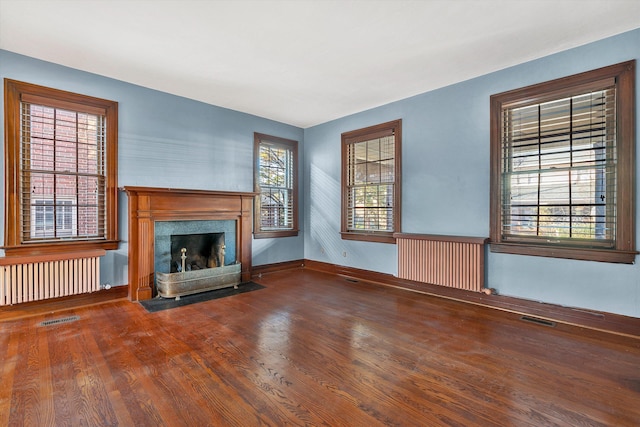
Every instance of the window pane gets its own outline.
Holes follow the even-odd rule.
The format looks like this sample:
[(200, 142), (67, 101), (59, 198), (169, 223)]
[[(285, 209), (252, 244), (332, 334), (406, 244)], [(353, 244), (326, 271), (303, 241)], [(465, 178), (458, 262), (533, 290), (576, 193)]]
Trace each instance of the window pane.
[(90, 237), (99, 235), (104, 226), (101, 218), (99, 209), (94, 206), (77, 206), (78, 228), (78, 235)]
[(395, 163), (393, 159), (388, 159), (390, 160), (385, 160), (381, 162), (381, 177), (380, 182), (391, 183), (395, 182)]
[(34, 173), (30, 175), (30, 181), (24, 181), (30, 183), (30, 187), (25, 190), (29, 193), (31, 197), (44, 196), (52, 196), (54, 193), (54, 189), (55, 175), (48, 173)]
[(279, 228), (291, 227), (292, 215), (292, 207), (290, 203), (291, 199), (289, 190), (279, 189), (281, 190), (270, 189), (263, 192), (260, 197), (261, 205), (260, 218), (261, 216), (261, 224), (264, 229)]
[(355, 164), (354, 168), (355, 172), (354, 177), (352, 184), (363, 184), (367, 182), (367, 163), (363, 162), (360, 162)]
[(354, 195), (353, 205), (357, 207), (365, 207), (366, 205), (365, 187), (356, 187), (353, 189)]

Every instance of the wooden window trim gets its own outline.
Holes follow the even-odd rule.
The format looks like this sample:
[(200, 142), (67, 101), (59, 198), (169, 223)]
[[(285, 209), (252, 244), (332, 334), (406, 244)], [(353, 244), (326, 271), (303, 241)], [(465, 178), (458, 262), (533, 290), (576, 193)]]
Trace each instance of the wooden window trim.
[[(633, 60), (590, 71), (498, 94), (491, 96), (491, 160), (490, 247), (492, 252), (618, 263), (634, 263), (636, 253), (635, 244), (635, 60)], [(614, 249), (581, 248), (577, 246), (544, 245), (540, 244), (508, 242), (503, 241), (501, 230), (503, 222), (501, 204), (502, 181), (501, 176), (501, 131), (503, 106), (540, 103), (556, 98), (572, 96), (610, 79), (615, 79), (617, 93), (616, 110), (618, 177), (616, 198), (617, 208), (615, 244)]]
[[(401, 173), (402, 119), (396, 120), (348, 132), (342, 133), (341, 138), (341, 230), (341, 239), (346, 240), (363, 241), (395, 244), (396, 240), (393, 234), (401, 231)], [(395, 134), (395, 150), (394, 157), (395, 166), (394, 189), (394, 213), (393, 230), (389, 232), (376, 231), (360, 232), (348, 230), (348, 204), (347, 175), (348, 171), (347, 156), (347, 150), (349, 144), (387, 136)]]
[[(3, 248), (7, 255), (28, 255), (92, 250), (97, 249), (110, 250), (118, 248), (117, 211), (117, 158), (118, 106), (116, 102), (18, 81), (4, 79), (5, 125), (5, 240)], [(50, 100), (47, 104), (60, 108), (72, 107), (78, 111), (93, 113), (100, 112), (105, 114), (107, 122), (106, 159), (107, 164), (106, 175), (106, 227), (104, 239), (80, 239), (71, 241), (65, 240), (43, 243), (33, 242), (23, 243), (21, 233), (20, 210), (21, 210), (19, 194), (20, 177), (20, 104), (23, 99)]]
[[(298, 219), (298, 157), (298, 141), (273, 136), (255, 132), (254, 135), (254, 190), (257, 194), (254, 200), (254, 229), (253, 236), (255, 239), (289, 237), (298, 236), (299, 232)], [(269, 141), (289, 148), (292, 152), (294, 165), (292, 170), (293, 180), (293, 209), (292, 228), (279, 230), (262, 230), (260, 220), (260, 211), (261, 207), (260, 196), (261, 191), (259, 178), (260, 156), (259, 158), (260, 144), (264, 141)]]

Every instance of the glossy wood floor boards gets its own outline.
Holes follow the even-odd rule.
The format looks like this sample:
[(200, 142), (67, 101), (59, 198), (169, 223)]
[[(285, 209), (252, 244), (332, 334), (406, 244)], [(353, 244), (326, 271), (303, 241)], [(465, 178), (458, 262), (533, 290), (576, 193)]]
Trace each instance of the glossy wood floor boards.
[[(136, 303), (121, 300), (83, 308), (0, 323), (0, 426), (118, 425), (123, 426), (256, 426), (260, 425), (401, 426), (638, 426), (640, 421), (640, 340), (562, 325), (554, 328), (523, 322), (514, 314), (363, 282), (353, 283), (334, 275), (301, 269), (265, 274), (259, 281), (265, 289), (151, 314)], [(80, 320), (40, 327), (40, 321), (78, 315)]]

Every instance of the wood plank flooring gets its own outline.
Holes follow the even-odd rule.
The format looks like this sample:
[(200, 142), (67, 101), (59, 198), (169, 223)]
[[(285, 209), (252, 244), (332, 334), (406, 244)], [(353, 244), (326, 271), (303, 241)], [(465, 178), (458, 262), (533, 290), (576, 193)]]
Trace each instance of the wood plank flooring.
[(42, 314), (53, 313), (72, 308), (84, 307), (101, 304), (105, 302), (128, 298), (128, 286), (118, 286), (107, 290), (101, 290), (91, 293), (74, 295), (52, 299), (28, 302), (12, 305), (0, 306), (0, 322), (30, 317)]
[[(551, 327), (525, 322), (514, 314), (364, 282), (353, 283), (338, 276), (305, 269), (268, 273), (257, 280), (265, 289), (151, 314), (138, 304), (122, 300), (0, 323), (0, 426), (284, 426), (640, 426), (640, 340), (561, 324)], [(76, 315), (79, 320), (44, 327), (39, 323)]]

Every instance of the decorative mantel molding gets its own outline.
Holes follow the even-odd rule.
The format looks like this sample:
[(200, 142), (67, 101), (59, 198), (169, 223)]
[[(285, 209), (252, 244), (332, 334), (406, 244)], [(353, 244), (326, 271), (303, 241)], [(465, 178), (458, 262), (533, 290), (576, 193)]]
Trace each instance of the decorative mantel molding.
[(236, 220), (236, 259), (242, 264), (241, 282), (251, 280), (252, 238), (252, 225), (253, 201), (256, 193), (248, 192), (232, 192), (127, 186), (123, 188), (128, 197), (128, 205), (129, 247), (128, 251), (129, 263), (128, 277), (129, 281), (129, 299), (133, 301), (149, 299), (153, 296), (154, 276), (154, 251), (155, 221), (190, 220)]

